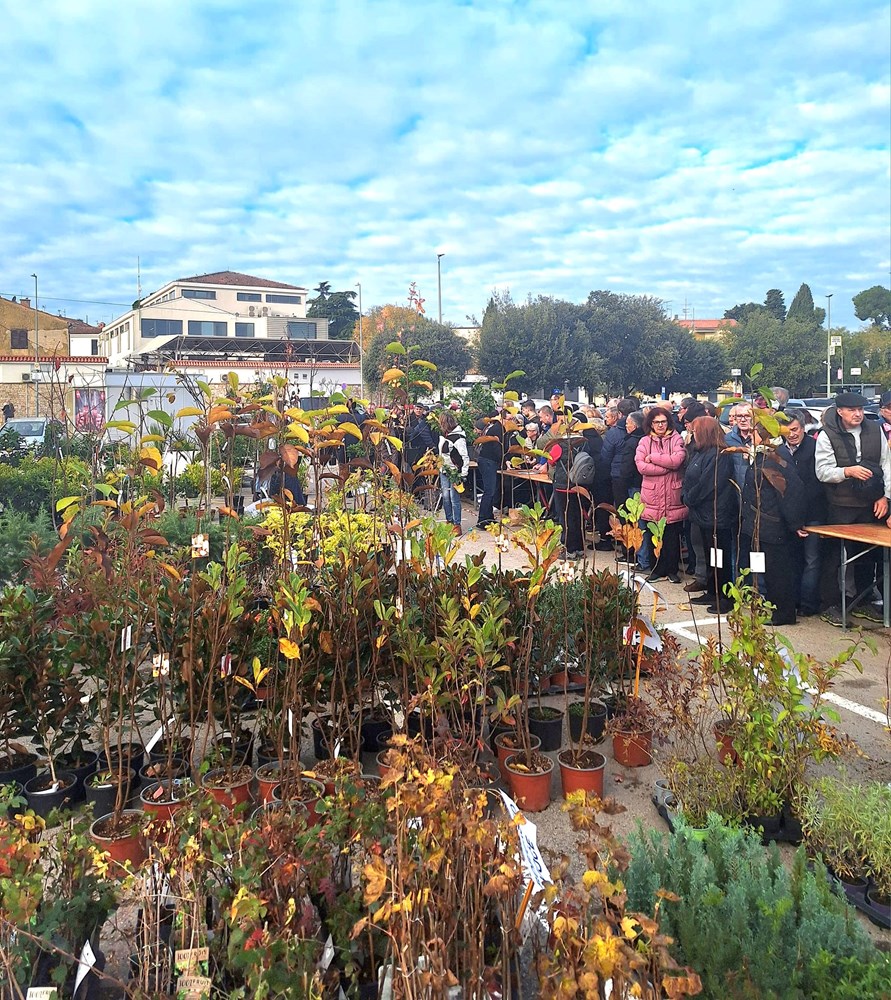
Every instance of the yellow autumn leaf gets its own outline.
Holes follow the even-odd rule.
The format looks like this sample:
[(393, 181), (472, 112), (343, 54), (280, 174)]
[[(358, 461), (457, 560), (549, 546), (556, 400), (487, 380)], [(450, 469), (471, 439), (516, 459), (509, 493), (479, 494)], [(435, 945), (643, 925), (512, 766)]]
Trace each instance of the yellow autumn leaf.
[(354, 423), (346, 422), (341, 424), (339, 429), (343, 432), (350, 434), (361, 441), (362, 439), (362, 432), (358, 426)]
[(280, 653), (290, 660), (300, 659), (300, 649), (299, 645), (286, 637), (280, 637), (279, 642)]
[(377, 901), (385, 890), (387, 882), (387, 868), (381, 857), (376, 857), (363, 867), (363, 876), (365, 880), (363, 899), (365, 905), (369, 905)]
[(624, 916), (621, 921), (621, 925), (624, 936), (630, 940), (634, 940), (638, 935), (638, 928), (639, 926), (636, 920), (628, 916)]
[(188, 406), (179, 410), (176, 414), (176, 419), (180, 419), (186, 417), (192, 417), (190, 416), (198, 417), (202, 416), (204, 411), (202, 409), (192, 406)]
[(391, 382), (405, 377), (405, 372), (397, 368), (391, 368), (384, 373), (381, 380), (385, 383)]

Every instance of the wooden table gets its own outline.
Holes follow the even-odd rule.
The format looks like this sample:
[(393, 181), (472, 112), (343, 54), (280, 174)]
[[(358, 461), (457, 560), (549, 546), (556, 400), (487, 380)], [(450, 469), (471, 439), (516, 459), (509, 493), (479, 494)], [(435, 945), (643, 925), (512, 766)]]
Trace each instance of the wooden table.
[[(891, 528), (876, 524), (851, 524), (849, 525), (831, 525), (805, 526), (805, 531), (822, 537), (839, 539), (841, 546), (841, 606), (843, 627), (847, 629), (847, 610), (846, 581), (847, 567), (868, 552), (881, 547), (883, 556), (883, 592), (884, 628), (891, 628)], [(851, 541), (867, 547), (849, 559), (847, 553), (847, 545)], [(852, 603), (852, 607), (857, 605), (864, 598), (865, 594), (859, 594)]]
[(497, 471), (504, 477), (533, 484), (540, 484), (536, 487), (532, 486), (532, 493), (533, 499), (537, 498), (546, 510), (550, 510), (550, 498), (544, 495), (542, 485), (551, 483), (550, 477), (546, 474), (524, 469), (505, 468)]

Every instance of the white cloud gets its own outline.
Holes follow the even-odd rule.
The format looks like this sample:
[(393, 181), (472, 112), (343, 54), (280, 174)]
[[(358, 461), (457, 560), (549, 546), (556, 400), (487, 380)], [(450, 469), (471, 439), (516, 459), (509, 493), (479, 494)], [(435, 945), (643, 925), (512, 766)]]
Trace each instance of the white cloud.
[[(587, 5), (561, 0), (528, 4), (343, 0), (327, 3), (149, 0), (7, 5), (0, 43), (3, 142), (0, 161), (0, 292), (27, 294), (36, 269), (47, 297), (129, 302), (134, 296), (136, 259), (140, 256), (145, 290), (187, 273), (229, 267), (311, 286), (323, 278), (344, 289), (362, 280), (364, 305), (403, 299), (413, 279), (431, 303), (436, 293), (436, 252), (442, 250), (444, 315), (458, 322), (482, 312), (492, 287), (582, 299), (593, 288), (649, 292), (708, 316), (781, 286), (790, 300), (801, 281), (834, 292), (833, 320), (855, 324), (850, 296), (889, 277), (889, 12), (880, 0), (844, 5), (815, 0), (805, 19), (792, 0), (756, 0), (717, 7), (707, 0)], [(117, 310), (99, 305), (79, 310), (106, 319)]]

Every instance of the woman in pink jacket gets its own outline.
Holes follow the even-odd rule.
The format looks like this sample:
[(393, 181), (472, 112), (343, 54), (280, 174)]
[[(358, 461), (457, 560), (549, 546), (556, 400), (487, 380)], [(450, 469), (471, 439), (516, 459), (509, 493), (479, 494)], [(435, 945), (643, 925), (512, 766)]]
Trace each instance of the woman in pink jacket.
[(660, 556), (648, 578), (651, 582), (667, 577), (672, 583), (679, 583), (680, 541), (682, 524), (687, 515), (687, 509), (681, 501), (683, 471), (686, 455), (682, 438), (674, 428), (672, 414), (667, 409), (655, 407), (646, 414), (644, 425), (645, 434), (636, 449), (635, 462), (642, 477), (641, 496), (645, 505), (644, 520), (652, 521), (666, 520)]

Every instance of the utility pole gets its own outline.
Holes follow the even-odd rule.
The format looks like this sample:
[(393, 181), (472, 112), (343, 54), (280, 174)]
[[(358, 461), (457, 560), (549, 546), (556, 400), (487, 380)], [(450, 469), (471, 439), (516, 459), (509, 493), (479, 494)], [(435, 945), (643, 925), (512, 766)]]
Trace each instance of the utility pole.
[(438, 321), (441, 326), (442, 324), (442, 300), (441, 277), (441, 260), (445, 253), (437, 253), (437, 269), (438, 291)]
[(827, 390), (826, 392), (827, 398), (831, 396), (831, 376), (832, 350), (831, 325), (831, 299), (834, 293), (830, 293), (826, 295), (827, 303)]

